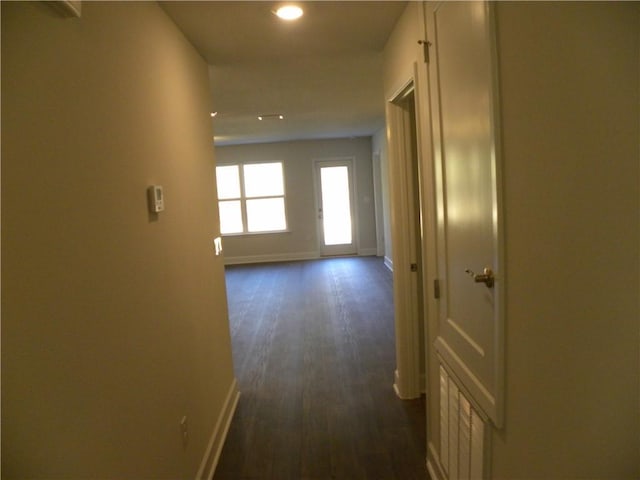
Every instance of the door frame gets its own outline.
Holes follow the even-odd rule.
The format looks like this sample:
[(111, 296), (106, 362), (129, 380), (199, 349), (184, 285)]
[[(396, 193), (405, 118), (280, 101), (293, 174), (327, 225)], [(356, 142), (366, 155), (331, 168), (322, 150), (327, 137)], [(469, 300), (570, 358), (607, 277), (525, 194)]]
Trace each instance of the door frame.
[[(430, 268), (429, 255), (425, 242), (429, 213), (426, 198), (429, 190), (424, 174), (422, 127), (420, 116), (421, 96), (419, 90), (417, 64), (414, 63), (413, 75), (392, 94), (386, 103), (387, 137), (389, 153), (389, 176), (391, 204), (391, 227), (393, 251), (393, 278), (396, 349), (396, 370), (394, 374), (394, 388), (399, 398), (408, 399), (419, 397), (425, 388), (428, 367), (426, 351), (428, 347), (427, 339), (428, 300), (427, 289)], [(417, 163), (418, 177), (415, 205), (419, 206), (421, 222), (413, 226), (411, 201), (407, 194), (410, 190), (409, 179), (413, 171), (412, 161)], [(401, 106), (410, 94), (414, 95), (416, 158), (412, 159), (409, 142), (414, 140), (408, 128), (410, 114)], [(418, 267), (422, 276), (422, 290), (417, 292), (411, 264), (418, 263), (415, 251), (419, 248), (422, 253)], [(418, 295), (422, 297), (422, 309), (419, 309)], [(416, 228), (419, 235), (406, 233)], [(421, 343), (426, 353), (421, 356)], [(424, 378), (421, 373), (421, 366), (424, 366)], [(415, 242), (416, 237), (420, 238), (421, 242)]]
[[(358, 243), (358, 232), (357, 207), (355, 201), (357, 197), (356, 193), (355, 164), (355, 157), (335, 157), (333, 158), (322, 158), (313, 160), (313, 167), (314, 189), (317, 241), (319, 256), (324, 257), (346, 255), (357, 255), (359, 250)], [(323, 166), (347, 166), (349, 175), (350, 205), (352, 224), (352, 249), (346, 252), (340, 252), (338, 248), (333, 249), (336, 253), (331, 253), (327, 252), (324, 242), (324, 230), (320, 216), (320, 209), (322, 205), (322, 189), (319, 171)]]
[(383, 257), (385, 253), (384, 246), (385, 241), (384, 236), (383, 203), (382, 196), (381, 153), (378, 151), (372, 153), (373, 176), (374, 196), (374, 206), (376, 230), (376, 256)]

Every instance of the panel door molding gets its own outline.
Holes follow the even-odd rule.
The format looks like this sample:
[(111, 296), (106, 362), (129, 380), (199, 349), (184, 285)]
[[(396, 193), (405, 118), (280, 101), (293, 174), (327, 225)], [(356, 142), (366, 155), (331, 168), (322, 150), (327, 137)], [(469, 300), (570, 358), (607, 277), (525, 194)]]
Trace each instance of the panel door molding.
[(496, 67), (494, 12), (489, 2), (444, 2), (437, 4), (428, 4), (427, 17), (428, 39), (431, 44), (432, 57), (429, 66), (436, 188), (438, 272), (441, 290), (439, 305), (439, 329), (435, 343), (438, 354), (459, 379), (476, 402), (496, 426), (501, 426), (503, 415), (503, 370), (504, 290), (501, 198), (501, 173), (499, 153), (498, 93)]

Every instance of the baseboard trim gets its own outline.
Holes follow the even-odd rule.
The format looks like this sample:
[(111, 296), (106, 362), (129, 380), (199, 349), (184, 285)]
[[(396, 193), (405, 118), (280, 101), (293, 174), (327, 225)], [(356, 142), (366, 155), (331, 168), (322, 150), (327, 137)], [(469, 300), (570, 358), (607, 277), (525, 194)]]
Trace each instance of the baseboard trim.
[(384, 259), (384, 264), (392, 273), (393, 271), (393, 262), (389, 257), (385, 256)]
[[(201, 480), (213, 478), (231, 422), (235, 412), (239, 399), (240, 393), (237, 389), (237, 382), (235, 377), (226, 396), (225, 402), (218, 418), (203, 458), (195, 480)], [(206, 477), (203, 475), (207, 471)]]
[[(225, 257), (224, 264), (226, 265), (253, 264), (283, 262), (292, 261), (313, 260), (323, 258), (318, 252), (303, 252), (299, 253), (271, 254), (229, 257)], [(357, 256), (376, 256), (377, 252), (375, 248), (366, 248), (358, 251)]]
[(447, 478), (440, 464), (437, 452), (436, 453), (435, 449), (433, 445), (430, 441), (428, 445), (427, 458), (427, 469), (431, 480), (444, 480)]
[(266, 263), (290, 261), (309, 260), (321, 258), (319, 252), (303, 252), (299, 253), (269, 254), (229, 257), (225, 257), (225, 265), (249, 264), (258, 263)]
[[(406, 381), (402, 382), (400, 376), (400, 372), (396, 369), (394, 372), (394, 381), (393, 388), (398, 398), (402, 400), (409, 400), (418, 398), (425, 392), (421, 392), (421, 387), (419, 384), (415, 384), (407, 386)], [(403, 385), (401, 389), (400, 385)], [(419, 378), (418, 382), (421, 380)]]
[(403, 399), (398, 388), (397, 383), (394, 383), (393, 386), (394, 391), (396, 395), (399, 399)]
[(399, 383), (399, 373), (397, 369), (395, 370), (394, 371), (394, 381), (393, 388), (398, 398), (402, 399), (398, 385)]

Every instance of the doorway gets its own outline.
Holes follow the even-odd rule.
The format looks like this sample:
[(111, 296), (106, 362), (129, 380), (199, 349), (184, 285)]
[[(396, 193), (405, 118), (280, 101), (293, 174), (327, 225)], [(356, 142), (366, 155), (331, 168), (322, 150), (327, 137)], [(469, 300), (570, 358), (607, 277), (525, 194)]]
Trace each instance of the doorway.
[(324, 160), (315, 162), (315, 172), (318, 228), (320, 243), (320, 256), (353, 255), (357, 250), (355, 240), (355, 227), (353, 211), (353, 159), (341, 159), (339, 160)]
[(410, 81), (387, 105), (387, 118), (389, 122), (390, 140), (389, 146), (393, 161), (390, 169), (392, 196), (396, 201), (392, 208), (392, 232), (394, 279), (394, 295), (396, 323), (396, 347), (397, 367), (394, 386), (398, 397), (407, 399), (419, 397), (425, 385), (425, 347), (424, 334), (425, 328), (423, 240), (422, 230), (423, 220), (421, 170), (419, 156), (416, 109), (416, 96), (414, 82)]

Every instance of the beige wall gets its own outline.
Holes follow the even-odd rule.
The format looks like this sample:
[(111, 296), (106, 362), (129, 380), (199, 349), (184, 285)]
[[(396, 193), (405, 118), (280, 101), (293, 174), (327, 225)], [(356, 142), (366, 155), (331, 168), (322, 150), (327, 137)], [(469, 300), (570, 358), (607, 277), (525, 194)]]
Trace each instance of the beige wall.
[[(639, 209), (640, 17), (638, 3), (497, 3), (499, 75), (502, 123), (506, 269), (506, 389), (505, 428), (490, 431), (488, 469), (490, 478), (638, 478), (640, 474), (640, 327), (640, 240)], [(422, 38), (419, 6), (411, 2), (385, 47), (385, 93), (388, 98), (411, 74), (411, 65), (421, 57), (415, 46), (415, 37)], [(438, 363), (427, 343), (427, 360), (430, 364), (427, 394), (429, 455), (437, 457), (439, 449), (438, 381), (433, 368)], [(424, 123), (429, 118), (428, 104), (419, 102), (419, 116)], [(427, 85), (419, 66), (417, 88), (423, 92)], [(429, 322), (428, 343), (436, 337), (435, 325)], [(422, 153), (429, 169), (430, 151), (425, 142)]]
[[(214, 257), (212, 240), (218, 231), (207, 70), (207, 66), (156, 3), (82, 3), (82, 19), (62, 18), (42, 2), (2, 4), (2, 478), (194, 478), (233, 380), (222, 260)], [(166, 210), (155, 219), (147, 213), (146, 187), (154, 182), (165, 186)], [(189, 442), (183, 448), (179, 425), (182, 415), (188, 416)]]
[(286, 204), (289, 232), (282, 233), (239, 236), (228, 236), (223, 239), (225, 259), (228, 263), (309, 258), (314, 258), (319, 255), (313, 165), (314, 160), (342, 158), (354, 158), (358, 254), (376, 255), (375, 204), (374, 200), (371, 137), (300, 141), (216, 147), (218, 165), (238, 162), (259, 161), (282, 161), (284, 165)]
[(392, 245), (391, 230), (390, 207), (389, 178), (389, 164), (387, 142), (386, 133), (386, 129), (380, 129), (372, 138), (372, 146), (374, 154), (378, 154), (380, 159), (381, 194), (382, 214), (382, 225), (380, 226), (383, 230), (384, 252), (385, 261), (392, 262)]
[(492, 469), (496, 478), (536, 477), (541, 478), (640, 478), (640, 456), (639, 285), (639, 81), (638, 77), (640, 20), (638, 4), (575, 3), (531, 4), (499, 3), (497, 11), (504, 155), (507, 301), (506, 320), (506, 414), (504, 431), (493, 433)]
[(422, 49), (416, 40), (423, 38), (423, 16), (420, 2), (409, 2), (405, 10), (397, 22), (385, 46), (383, 54), (384, 69), (383, 74), (383, 81), (385, 100), (390, 101), (406, 84), (414, 75), (414, 63), (419, 61)]

